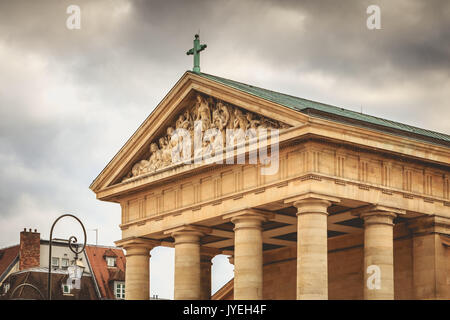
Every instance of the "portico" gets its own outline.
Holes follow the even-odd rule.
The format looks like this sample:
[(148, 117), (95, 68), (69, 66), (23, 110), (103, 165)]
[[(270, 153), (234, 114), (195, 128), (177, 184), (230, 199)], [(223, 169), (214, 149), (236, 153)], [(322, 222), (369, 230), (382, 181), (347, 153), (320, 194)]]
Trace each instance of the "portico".
[[(122, 209), (121, 225), (122, 239), (115, 243), (127, 250), (126, 285), (126, 299), (149, 299), (149, 251), (156, 246), (175, 247), (175, 299), (209, 299), (211, 295), (211, 259), (219, 253), (234, 256), (233, 299), (416, 299), (450, 298), (448, 269), (450, 229), (450, 138), (408, 132), (372, 123), (370, 119), (345, 121), (351, 114), (339, 115), (310, 107), (308, 111), (292, 108), (293, 101), (268, 99), (261, 91), (205, 74), (187, 72), (91, 185), (98, 199), (119, 203)], [(233, 127), (279, 130), (277, 168), (273, 174), (263, 174), (264, 169), (274, 164), (249, 163), (250, 143), (244, 148), (234, 150), (232, 157), (236, 159), (241, 152), (247, 157), (245, 163), (173, 163), (166, 160), (168, 145), (174, 129), (191, 127), (195, 117), (205, 120), (209, 128), (220, 130)], [(432, 260), (432, 270), (427, 268)]]

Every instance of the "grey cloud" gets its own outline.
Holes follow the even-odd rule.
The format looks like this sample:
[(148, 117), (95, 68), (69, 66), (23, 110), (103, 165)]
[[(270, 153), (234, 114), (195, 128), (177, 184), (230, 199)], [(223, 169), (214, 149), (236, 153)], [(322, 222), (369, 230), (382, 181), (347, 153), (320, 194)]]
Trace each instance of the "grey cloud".
[[(51, 221), (59, 214), (68, 211), (78, 213), (90, 228), (100, 227), (100, 241), (107, 245), (120, 238), (120, 209), (118, 205), (96, 201), (88, 186), (184, 72), (192, 67), (192, 57), (185, 54), (192, 45), (193, 35), (200, 30), (201, 40), (209, 46), (202, 54), (202, 71), (275, 90), (349, 108), (378, 116), (448, 133), (450, 77), (450, 3), (445, 0), (426, 1), (412, 0), (299, 1), (295, 0), (163, 1), (76, 0), (82, 15), (81, 30), (70, 31), (65, 27), (67, 6), (75, 2), (67, 0), (0, 1), (0, 160), (1, 246), (17, 242), (19, 231), (24, 227), (36, 227), (47, 232)], [(382, 30), (370, 31), (366, 28), (366, 9), (369, 4), (378, 4), (381, 8)], [(218, 269), (229, 277), (231, 272), (223, 261)], [(164, 270), (162, 258), (154, 260), (156, 270)], [(164, 286), (164, 277), (154, 280), (160, 287)], [(218, 277), (215, 287), (229, 278)], [(71, 228), (63, 227), (61, 233)]]
[[(422, 2), (416, 1), (391, 2), (381, 0), (383, 30), (369, 31), (365, 26), (367, 1), (190, 1), (78, 1), (82, 11), (82, 30), (70, 31), (65, 28), (66, 8), (71, 1), (17, 1), (0, 3), (0, 47), (12, 52), (5, 58), (16, 59), (16, 65), (31, 55), (40, 58), (45, 66), (31, 74), (26, 68), (14, 69), (5, 60), (0, 68), (13, 76), (0, 82), (7, 84), (9, 92), (3, 91), (0, 100), (2, 120), (0, 128), (3, 153), (13, 155), (22, 166), (37, 171), (52, 168), (54, 172), (67, 174), (86, 187), (192, 62), (185, 54), (192, 44), (192, 35), (200, 29), (203, 41), (209, 44), (202, 58), (203, 71), (214, 73), (214, 69), (226, 70), (224, 76), (258, 82), (263, 86), (356, 109), (363, 105), (365, 111), (422, 126), (448, 132), (448, 125), (430, 113), (420, 113), (426, 103), (438, 113), (448, 112), (447, 92), (436, 87), (448, 88), (449, 39), (449, 4), (445, 1)], [(62, 96), (50, 102), (41, 96), (44, 91), (59, 90), (58, 81), (74, 90), (66, 102)], [(273, 77), (261, 80), (259, 66), (276, 71)], [(58, 115), (37, 117), (32, 111), (43, 107)], [(331, 79), (331, 84), (322, 92), (320, 76)], [(48, 76), (55, 81), (47, 86), (39, 83)], [(238, 71), (240, 64), (251, 71), (248, 75)], [(21, 181), (10, 181), (9, 185), (20, 188)], [(290, 83), (281, 81), (284, 76), (293, 78)], [(30, 192), (45, 192), (29, 186)], [(319, 79), (314, 82), (307, 81), (318, 74)], [(5, 201), (13, 196), (6, 192)], [(331, 85), (335, 94), (327, 92)], [(374, 98), (367, 98), (369, 91)], [(408, 109), (417, 111), (404, 113)]]

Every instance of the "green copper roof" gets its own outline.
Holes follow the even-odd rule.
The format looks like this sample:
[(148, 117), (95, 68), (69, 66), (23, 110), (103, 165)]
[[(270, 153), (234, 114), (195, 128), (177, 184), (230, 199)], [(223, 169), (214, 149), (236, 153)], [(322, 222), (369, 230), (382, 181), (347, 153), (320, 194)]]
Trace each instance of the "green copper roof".
[(376, 130), (387, 132), (398, 135), (407, 136), (416, 140), (420, 140), (430, 142), (441, 145), (450, 146), (450, 135), (444, 134), (380, 118), (338, 107), (284, 94), (246, 84), (204, 73), (195, 73), (195, 74), (233, 88), (258, 97), (313, 116), (329, 119), (340, 122), (353, 124), (358, 126), (369, 127)]

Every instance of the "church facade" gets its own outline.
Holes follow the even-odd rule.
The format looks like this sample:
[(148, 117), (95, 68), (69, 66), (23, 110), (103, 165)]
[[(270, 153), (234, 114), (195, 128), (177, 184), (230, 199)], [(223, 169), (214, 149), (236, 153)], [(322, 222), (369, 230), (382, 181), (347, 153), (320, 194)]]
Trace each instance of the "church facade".
[(234, 265), (234, 279), (223, 298), (248, 299), (450, 299), (450, 136), (263, 89), (200, 72), (186, 72), (90, 186), (99, 200), (118, 203), (122, 210), (121, 222), (122, 238), (115, 243), (127, 251), (125, 299), (149, 299), (149, 269), (150, 251), (157, 246), (175, 247), (175, 299), (211, 299), (211, 259), (218, 254), (227, 254)]

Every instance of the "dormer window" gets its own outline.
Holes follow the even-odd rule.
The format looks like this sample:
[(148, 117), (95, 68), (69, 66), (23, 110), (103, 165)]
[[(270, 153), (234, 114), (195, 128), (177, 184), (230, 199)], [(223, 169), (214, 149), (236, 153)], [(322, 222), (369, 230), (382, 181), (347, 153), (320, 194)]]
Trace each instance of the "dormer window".
[(59, 258), (55, 257), (52, 257), (51, 261), (52, 263), (52, 267), (58, 268), (59, 266)]
[(70, 286), (66, 284), (64, 284), (62, 285), (63, 293), (64, 294), (70, 294)]
[(107, 266), (110, 267), (116, 267), (116, 257), (106, 257)]
[(68, 268), (69, 264), (69, 259), (65, 258), (62, 258), (61, 261), (61, 267), (64, 269)]

